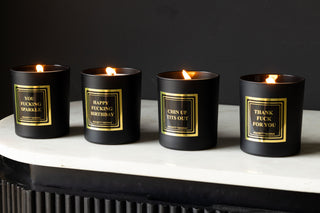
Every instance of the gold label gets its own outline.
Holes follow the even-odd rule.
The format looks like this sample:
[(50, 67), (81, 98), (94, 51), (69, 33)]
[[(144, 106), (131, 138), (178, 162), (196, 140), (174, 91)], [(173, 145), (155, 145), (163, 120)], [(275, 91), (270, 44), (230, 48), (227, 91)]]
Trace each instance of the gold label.
[(187, 137), (193, 137), (198, 136), (198, 94), (179, 94), (167, 93), (160, 91), (161, 117), (161, 130), (162, 134), (174, 136)]
[(262, 98), (250, 97), (246, 96), (245, 103), (246, 110), (245, 111), (245, 128), (246, 140), (257, 142), (268, 143), (277, 143), (286, 142), (287, 116), (287, 98)]
[(15, 103), (16, 119), (16, 123), (21, 125), (32, 126), (43, 126), (52, 125), (51, 112), (50, 85), (31, 86), (14, 84)]
[(86, 117), (86, 128), (101, 131), (116, 131), (123, 130), (123, 124), (122, 101), (122, 89), (97, 89), (85, 88)]

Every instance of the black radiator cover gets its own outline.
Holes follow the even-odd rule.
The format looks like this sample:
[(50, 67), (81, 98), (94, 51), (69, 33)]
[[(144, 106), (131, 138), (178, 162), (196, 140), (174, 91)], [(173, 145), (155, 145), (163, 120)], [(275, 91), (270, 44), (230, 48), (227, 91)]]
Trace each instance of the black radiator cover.
[(48, 213), (55, 212), (76, 212), (83, 213), (114, 212), (118, 213), (141, 212), (151, 213), (156, 212), (180, 213), (187, 212), (267, 212), (271, 211), (308, 212), (320, 212), (319, 202), (320, 194), (295, 192), (256, 188), (188, 181), (130, 175), (77, 170), (37, 166), (18, 162), (2, 157), (0, 167), (2, 183), (2, 195), (1, 204), (3, 213), (12, 212), (44, 212)]

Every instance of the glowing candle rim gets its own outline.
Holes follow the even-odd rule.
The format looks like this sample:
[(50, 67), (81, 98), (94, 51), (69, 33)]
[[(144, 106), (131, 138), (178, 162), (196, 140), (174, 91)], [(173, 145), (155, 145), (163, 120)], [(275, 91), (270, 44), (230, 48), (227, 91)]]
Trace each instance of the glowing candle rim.
[[(295, 84), (300, 82), (305, 81), (305, 78), (300, 76), (289, 74), (285, 74), (268, 73), (264, 74), (252, 74), (244, 75), (240, 77), (240, 81), (249, 82), (253, 84), (270, 85), (270, 86), (279, 85), (284, 85)], [(268, 83), (264, 80), (270, 75), (278, 75), (278, 77), (276, 83)], [(260, 80), (261, 81), (256, 80), (258, 77)]]
[(27, 73), (44, 74), (49, 73), (62, 72), (68, 70), (70, 70), (70, 67), (66, 65), (54, 64), (39, 64), (45, 66), (44, 72), (37, 72), (35, 68), (37, 64), (30, 64), (28, 65), (21, 65), (10, 68), (10, 71), (15, 72)]
[(271, 84), (276, 84), (277, 82), (277, 78), (278, 80), (279, 76), (278, 74), (269, 74), (265, 80), (266, 83)]
[(186, 80), (190, 80), (193, 78), (189, 75), (188, 71), (184, 70), (182, 70), (182, 74), (184, 79)]
[[(197, 73), (195, 74), (193, 78), (187, 80), (183, 78), (182, 74), (180, 73), (183, 71), (179, 70), (181, 71), (170, 71), (159, 73), (157, 75), (158, 78), (163, 79), (175, 81), (181, 81), (186, 82), (199, 81), (212, 79), (217, 78), (221, 77), (220, 76), (219, 74), (207, 71), (203, 71), (199, 70), (198, 71), (192, 70), (185, 70), (188, 72), (193, 72)], [(172, 75), (177, 76), (179, 76), (179, 78), (175, 77), (176, 78), (172, 77)], [(200, 74), (200, 77), (199, 75), (197, 76), (196, 74)]]
[(35, 68), (36, 68), (36, 72), (44, 72), (44, 65), (40, 64), (37, 64)]
[[(114, 76), (118, 74), (118, 75), (120, 74), (116, 72), (116, 68), (108, 67), (106, 67), (105, 70), (107, 75), (110, 76)], [(108, 73), (109, 71), (110, 73), (111, 74)]]
[(119, 67), (113, 68), (117, 70), (117, 75), (107, 75), (106, 72), (106, 67), (95, 67), (97, 68), (92, 68), (86, 69), (81, 72), (81, 74), (86, 75), (93, 77), (101, 77), (116, 78), (120, 78), (126, 76), (138, 75), (141, 71), (137, 69), (133, 68), (122, 67), (118, 68)]

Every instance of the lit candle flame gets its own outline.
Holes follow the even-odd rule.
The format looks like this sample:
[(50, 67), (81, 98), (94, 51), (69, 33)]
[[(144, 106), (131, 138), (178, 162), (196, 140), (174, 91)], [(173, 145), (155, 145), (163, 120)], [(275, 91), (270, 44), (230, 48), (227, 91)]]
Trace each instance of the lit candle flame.
[(191, 78), (188, 73), (184, 70), (182, 70), (182, 73), (185, 80), (190, 80)]
[(275, 84), (278, 77), (278, 75), (269, 75), (267, 79), (266, 77), (266, 83), (273, 84)]
[(106, 68), (106, 72), (108, 76), (112, 76), (116, 75), (116, 72), (114, 68), (108, 67)]
[(39, 72), (44, 72), (44, 69), (42, 65), (38, 64), (37, 66), (36, 64), (36, 71)]

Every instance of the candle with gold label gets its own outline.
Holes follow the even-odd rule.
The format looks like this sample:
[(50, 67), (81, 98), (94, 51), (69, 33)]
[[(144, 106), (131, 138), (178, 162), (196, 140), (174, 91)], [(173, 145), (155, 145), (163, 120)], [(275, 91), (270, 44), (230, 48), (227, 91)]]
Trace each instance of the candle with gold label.
[(60, 65), (24, 65), (22, 66), (18, 66), (11, 69), (14, 101), (15, 130), (17, 135), (29, 138), (49, 138), (58, 137), (67, 134), (69, 131), (69, 67)]
[(217, 129), (218, 107), (219, 83), (219, 75), (214, 73), (202, 71), (184, 71), (176, 71), (166, 72), (158, 74), (158, 83), (159, 133), (160, 135), (159, 140), (161, 145), (168, 148), (180, 150), (198, 150), (211, 148), (217, 144)]
[(140, 117), (141, 95), (141, 71), (131, 68), (114, 68), (108, 67), (106, 68), (95, 68), (84, 70), (82, 74), (83, 114), (84, 118), (85, 134), (85, 138), (90, 142), (102, 144), (120, 144), (133, 142), (139, 139), (140, 135)]
[(241, 149), (245, 152), (256, 155), (275, 157), (286, 156), (297, 154), (300, 150), (301, 138), (302, 113), (304, 90), (304, 78), (291, 75), (279, 74), (254, 74), (240, 77), (240, 109), (241, 131)]

